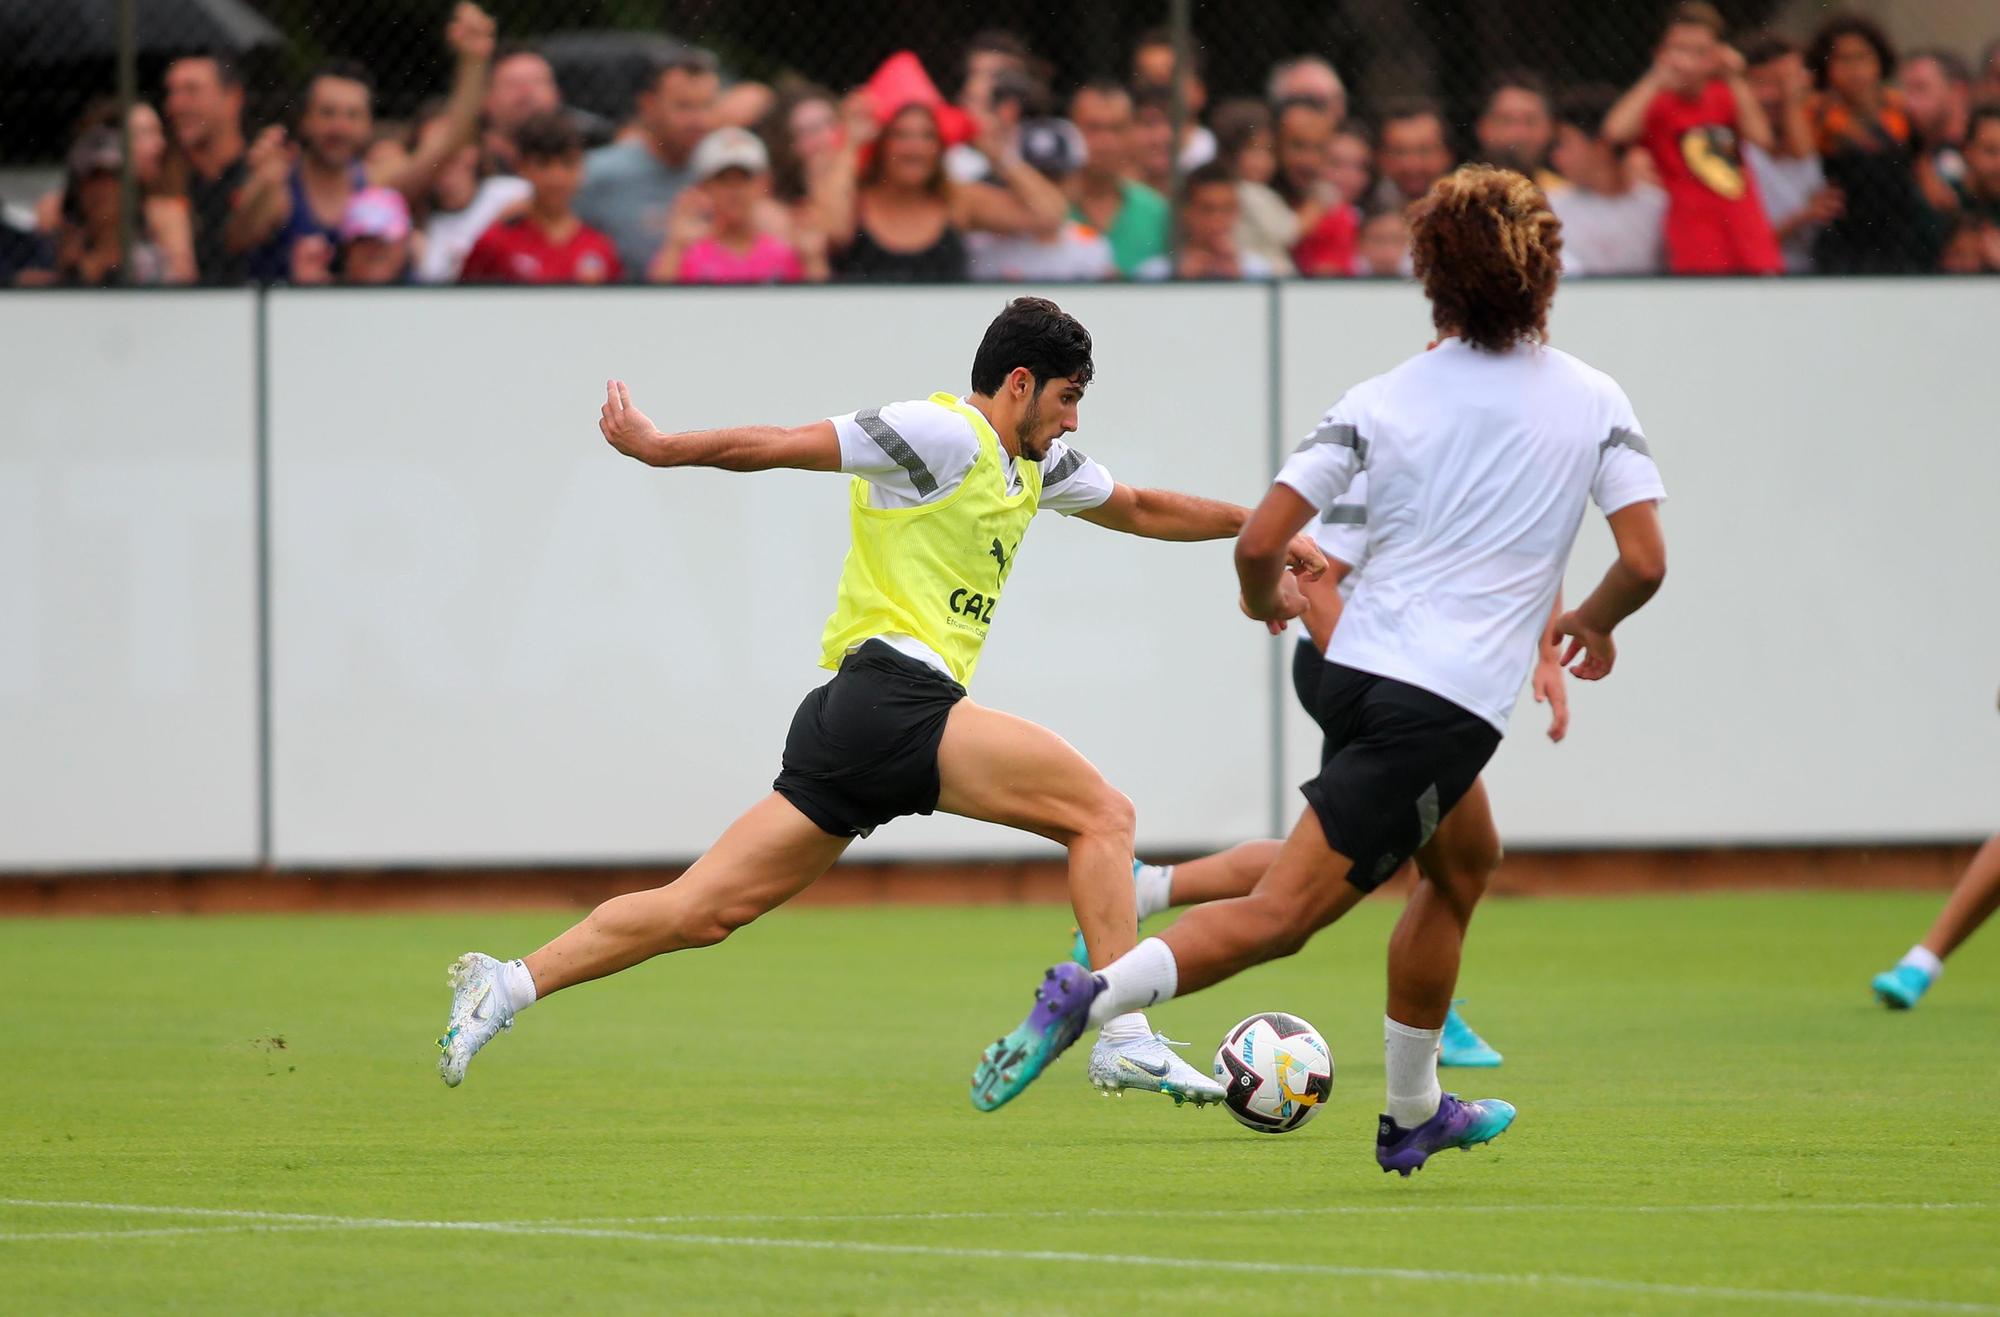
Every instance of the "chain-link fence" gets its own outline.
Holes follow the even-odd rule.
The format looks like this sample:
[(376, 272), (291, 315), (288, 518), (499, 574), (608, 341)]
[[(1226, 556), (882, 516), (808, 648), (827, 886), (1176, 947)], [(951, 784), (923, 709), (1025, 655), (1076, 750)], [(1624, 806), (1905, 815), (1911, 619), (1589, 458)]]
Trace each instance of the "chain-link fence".
[(2000, 110), (2000, 0), (1946, 0), (1839, 14), (1812, 0), (1723, 0), (1715, 7), (1658, 0), (1246, 0), (1071, 6), (995, 0), (977, 7), (897, 5), (886, 0), (487, 0), (484, 9), (428, 0), (0, 0), (0, 283), (536, 282), (1336, 277), (1407, 274), (1406, 205), (1456, 162), (1492, 161), (1537, 175), (1564, 221), (1570, 274), (2000, 271)]

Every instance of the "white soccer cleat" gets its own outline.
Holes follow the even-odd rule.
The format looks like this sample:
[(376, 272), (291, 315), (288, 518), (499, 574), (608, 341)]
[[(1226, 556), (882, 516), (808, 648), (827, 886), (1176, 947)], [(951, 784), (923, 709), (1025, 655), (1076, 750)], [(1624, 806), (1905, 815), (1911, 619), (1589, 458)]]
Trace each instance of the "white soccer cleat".
[(447, 978), (453, 994), (447, 1030), (438, 1041), (440, 1075), (449, 1088), (461, 1084), (470, 1059), (500, 1032), (512, 1026), (513, 1014), (502, 981), (503, 963), (482, 953), (466, 953), (451, 964)]
[(1128, 1089), (1156, 1092), (1172, 1097), (1176, 1105), (1191, 1101), (1199, 1106), (1223, 1102), (1227, 1092), (1218, 1081), (1192, 1067), (1171, 1048), (1188, 1044), (1176, 1043), (1157, 1033), (1148, 1037), (1117, 1042), (1100, 1038), (1092, 1049), (1088, 1066), (1089, 1081), (1108, 1095)]

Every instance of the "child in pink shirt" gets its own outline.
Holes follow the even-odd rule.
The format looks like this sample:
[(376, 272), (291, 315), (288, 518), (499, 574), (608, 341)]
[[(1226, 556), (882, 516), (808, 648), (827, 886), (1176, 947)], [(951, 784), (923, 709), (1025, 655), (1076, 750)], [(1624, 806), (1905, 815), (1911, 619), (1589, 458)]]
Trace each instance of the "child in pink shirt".
[(765, 147), (754, 134), (739, 128), (722, 128), (711, 133), (698, 145), (691, 163), (696, 182), (677, 203), (668, 239), (653, 263), (651, 274), (654, 281), (695, 284), (787, 283), (826, 279), (824, 249), (814, 262), (783, 238), (756, 225), (757, 209), (768, 183), (769, 163)]

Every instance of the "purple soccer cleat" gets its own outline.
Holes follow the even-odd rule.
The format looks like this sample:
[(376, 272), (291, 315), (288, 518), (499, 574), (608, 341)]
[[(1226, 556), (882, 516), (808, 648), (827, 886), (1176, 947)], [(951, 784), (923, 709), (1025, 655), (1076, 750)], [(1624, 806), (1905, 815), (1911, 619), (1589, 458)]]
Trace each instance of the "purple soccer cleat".
[(1046, 971), (1042, 984), (1036, 990), (1034, 1008), (1021, 1024), (986, 1050), (971, 1080), (972, 1103), (982, 1111), (993, 1111), (1020, 1094), (1058, 1056), (1080, 1037), (1087, 1023), (1090, 1006), (1101, 986), (1089, 969), (1067, 961)]
[(1499, 1098), (1465, 1102), (1454, 1094), (1444, 1093), (1437, 1112), (1429, 1120), (1413, 1129), (1402, 1129), (1386, 1115), (1380, 1116), (1376, 1155), (1383, 1172), (1396, 1171), (1406, 1178), (1415, 1170), (1421, 1168), (1432, 1153), (1451, 1148), (1467, 1149), (1491, 1141), (1509, 1128), (1517, 1113), (1515, 1107)]

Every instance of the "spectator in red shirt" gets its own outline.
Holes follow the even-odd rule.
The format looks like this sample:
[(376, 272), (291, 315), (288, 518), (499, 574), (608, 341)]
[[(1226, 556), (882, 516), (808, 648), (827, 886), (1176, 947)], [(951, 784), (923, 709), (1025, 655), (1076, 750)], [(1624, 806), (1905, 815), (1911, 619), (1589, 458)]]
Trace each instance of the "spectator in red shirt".
[(460, 277), (464, 283), (561, 284), (619, 282), (625, 277), (613, 240), (579, 220), (572, 205), (582, 178), (583, 158), (581, 136), (572, 121), (560, 111), (537, 114), (521, 124), (514, 134), (518, 169), (532, 189), (526, 213), (488, 228), (467, 256)]
[(1298, 223), (1298, 235), (1290, 254), (1298, 273), (1309, 276), (1347, 276), (1355, 273), (1355, 247), (1360, 218), (1358, 209), (1339, 194), (1330, 177), (1330, 149), (1334, 131), (1333, 119), (1322, 100), (1296, 98), (1281, 103), (1274, 109), (1277, 167), (1271, 186), (1291, 208)]
[(1670, 198), (1665, 230), (1668, 267), (1675, 274), (1781, 273), (1783, 260), (1753, 177), (1744, 162), (1742, 146), (1746, 141), (1768, 151), (1773, 147), (1772, 130), (1747, 81), (1742, 55), (1722, 42), (1724, 27), (1719, 13), (1708, 3), (1687, 3), (1673, 10), (1651, 69), (1607, 114), (1603, 132), (1614, 144), (1640, 143), (1651, 157)]

